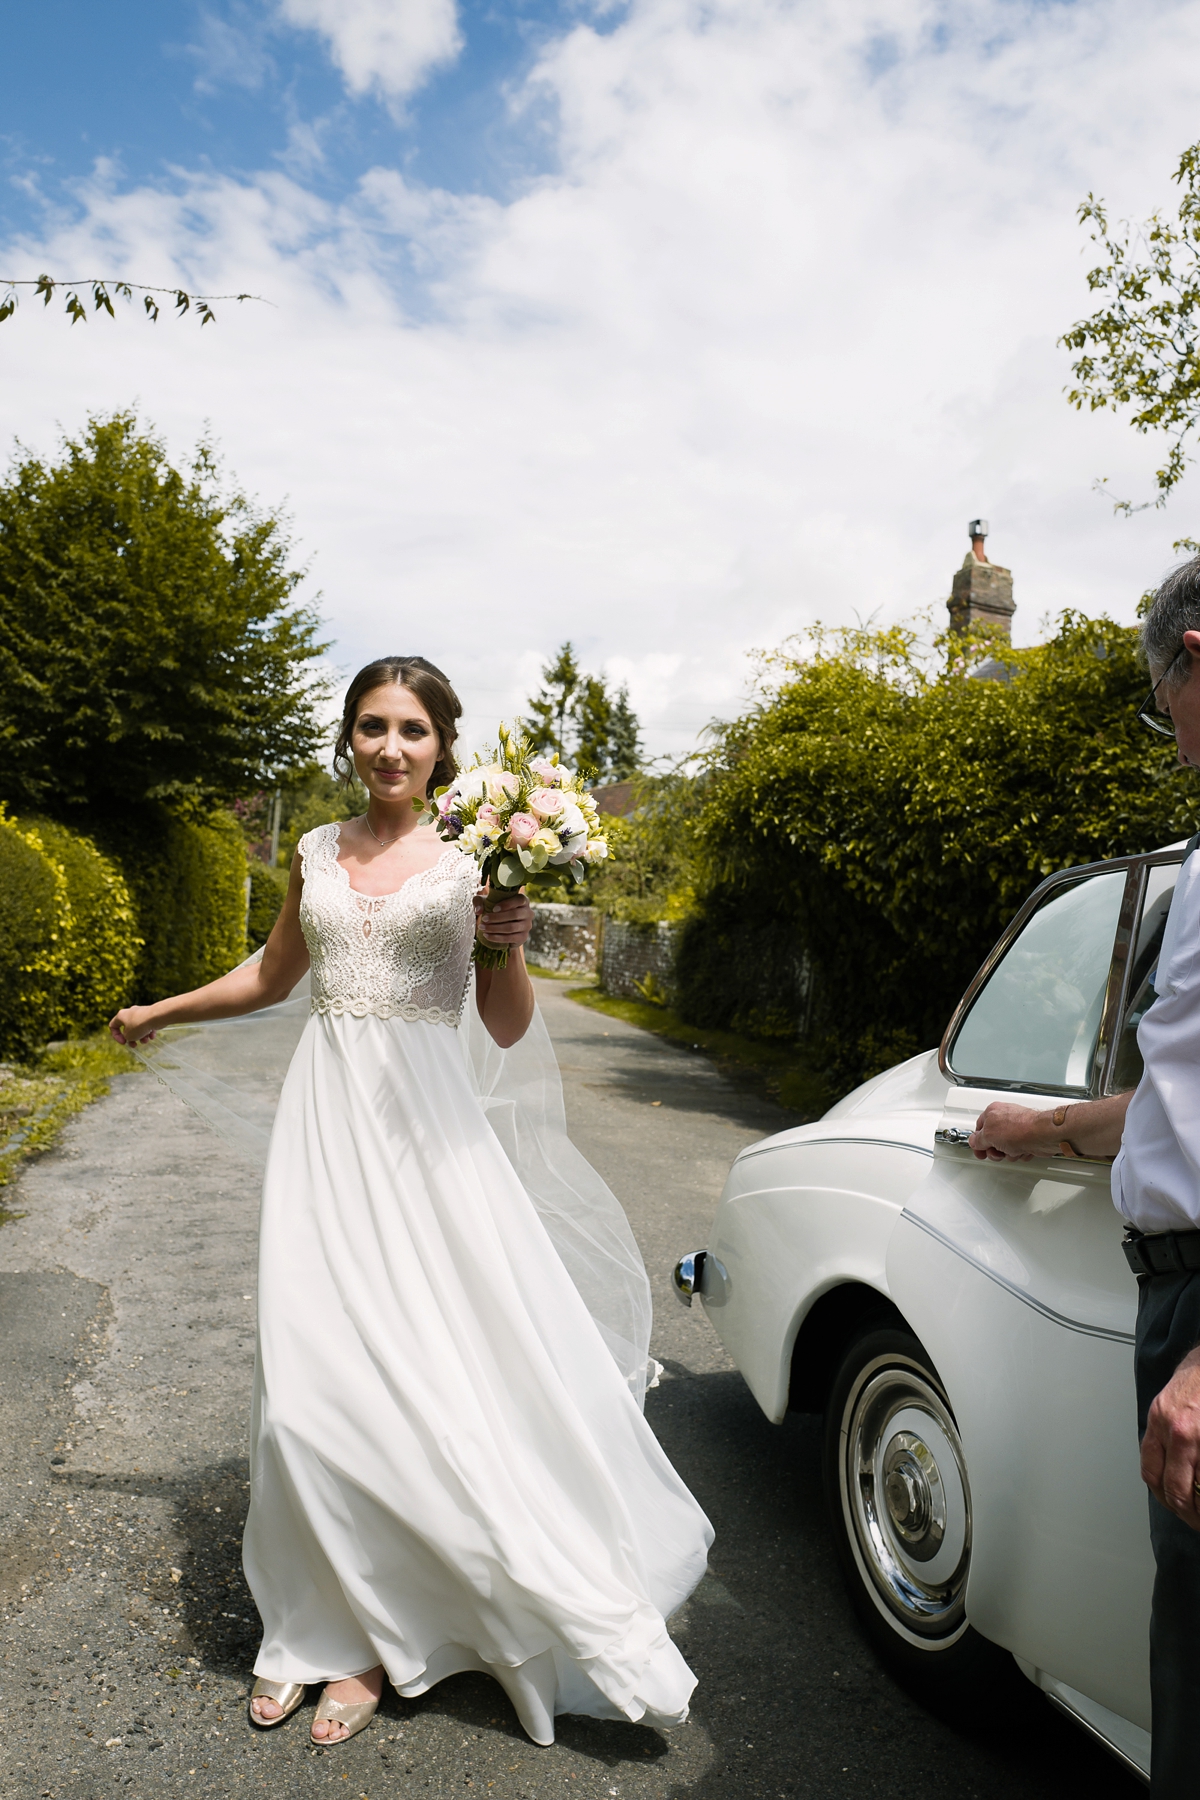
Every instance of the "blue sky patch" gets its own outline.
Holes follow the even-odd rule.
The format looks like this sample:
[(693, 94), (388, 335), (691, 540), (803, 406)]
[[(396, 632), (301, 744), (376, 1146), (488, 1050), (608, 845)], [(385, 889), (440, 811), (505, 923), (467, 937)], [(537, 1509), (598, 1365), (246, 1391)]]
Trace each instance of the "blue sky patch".
[[(349, 95), (320, 34), (283, 23), (272, 9), (229, 0), (224, 4), (160, 6), (148, 0), (125, 0), (120, 7), (98, 8), (69, 0), (39, 0), (39, 5), (11, 10), (6, 28), (6, 53), (0, 73), (0, 230), (6, 235), (42, 229), (47, 208), (70, 207), (71, 189), (102, 160), (111, 165), (120, 187), (172, 183), (172, 169), (207, 170), (242, 177), (259, 170), (283, 169), (328, 199), (348, 192), (373, 165), (400, 168), (411, 183), (507, 199), (552, 165), (553, 140), (537, 107), (514, 110), (509, 103), (545, 43), (580, 20), (580, 9), (551, 0), (465, 0), (459, 9), (463, 48), (453, 64), (435, 71), (398, 116), (380, 97)], [(624, 14), (610, 8), (600, 15), (600, 29)]]

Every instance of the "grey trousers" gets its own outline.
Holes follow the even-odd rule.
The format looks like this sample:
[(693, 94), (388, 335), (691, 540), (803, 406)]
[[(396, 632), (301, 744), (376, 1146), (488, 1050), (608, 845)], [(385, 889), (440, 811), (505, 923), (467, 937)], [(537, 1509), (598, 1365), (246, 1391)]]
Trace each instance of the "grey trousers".
[[(1151, 1795), (1156, 1800), (1195, 1800), (1200, 1788), (1200, 1535), (1149, 1495), (1151, 1543), (1156, 1564), (1150, 1635), (1150, 1655), (1153, 1733)], [(1140, 1277), (1135, 1360), (1140, 1439), (1152, 1400), (1169, 1381), (1181, 1359), (1200, 1343), (1200, 1272)]]

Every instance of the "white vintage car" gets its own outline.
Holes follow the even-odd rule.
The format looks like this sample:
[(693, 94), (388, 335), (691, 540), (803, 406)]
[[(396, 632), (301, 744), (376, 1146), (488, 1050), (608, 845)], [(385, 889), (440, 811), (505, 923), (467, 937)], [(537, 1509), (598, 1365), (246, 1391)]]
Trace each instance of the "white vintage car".
[(695, 1293), (767, 1417), (778, 1423), (789, 1409), (825, 1413), (825, 1487), (844, 1573), (874, 1644), (899, 1674), (954, 1691), (1004, 1649), (1041, 1688), (1141, 1776), (1149, 1773), (1148, 1619), (1152, 1577), (1145, 1488), (1139, 1478), (1133, 1360), (1137, 1284), (1122, 1253), (1122, 1224), (1110, 1198), (1110, 1164), (1060, 1156), (1009, 1165), (975, 1160), (966, 1139), (987, 1102), (1016, 1096), (1047, 1106), (1132, 1088), (1141, 1072), (1135, 1027), (1150, 1002), (1165, 917), (1185, 846), (1069, 870), (1045, 880), (1013, 920), (957, 1008), (940, 1047), (873, 1078), (814, 1122), (747, 1147), (732, 1164), (707, 1247), (676, 1265), (675, 1289), (689, 1306)]

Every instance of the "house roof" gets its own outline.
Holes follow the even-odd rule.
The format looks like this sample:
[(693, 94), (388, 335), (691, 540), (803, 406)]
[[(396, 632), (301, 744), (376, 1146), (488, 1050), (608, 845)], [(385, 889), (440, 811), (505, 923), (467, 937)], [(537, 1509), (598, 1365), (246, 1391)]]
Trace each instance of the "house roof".
[(624, 818), (631, 816), (634, 810), (633, 796), (634, 784), (630, 779), (618, 782), (605, 784), (595, 787), (590, 792), (599, 812), (615, 817)]

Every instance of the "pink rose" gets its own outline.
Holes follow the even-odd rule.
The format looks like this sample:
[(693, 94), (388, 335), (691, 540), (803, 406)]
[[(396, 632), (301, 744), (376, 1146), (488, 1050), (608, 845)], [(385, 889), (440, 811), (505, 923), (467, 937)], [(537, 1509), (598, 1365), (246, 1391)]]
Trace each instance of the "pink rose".
[(519, 813), (513, 814), (509, 821), (508, 830), (512, 843), (519, 848), (528, 846), (541, 827), (539, 820), (530, 813)]
[(545, 786), (552, 787), (561, 785), (564, 773), (563, 769), (557, 765), (544, 758), (536, 758), (531, 761), (529, 766), (534, 773), (538, 775)]
[(517, 794), (519, 785), (517, 777), (510, 772), (502, 770), (488, 770), (486, 777), (486, 790), (488, 801), (498, 806)]
[(564, 801), (561, 791), (547, 787), (542, 787), (532, 791), (529, 796), (528, 803), (530, 810), (541, 819), (555, 818), (563, 809)]
[(489, 803), (485, 803), (478, 808), (476, 819), (476, 824), (482, 829), (490, 833), (494, 833), (498, 831), (501, 825), (500, 814), (494, 806)]

